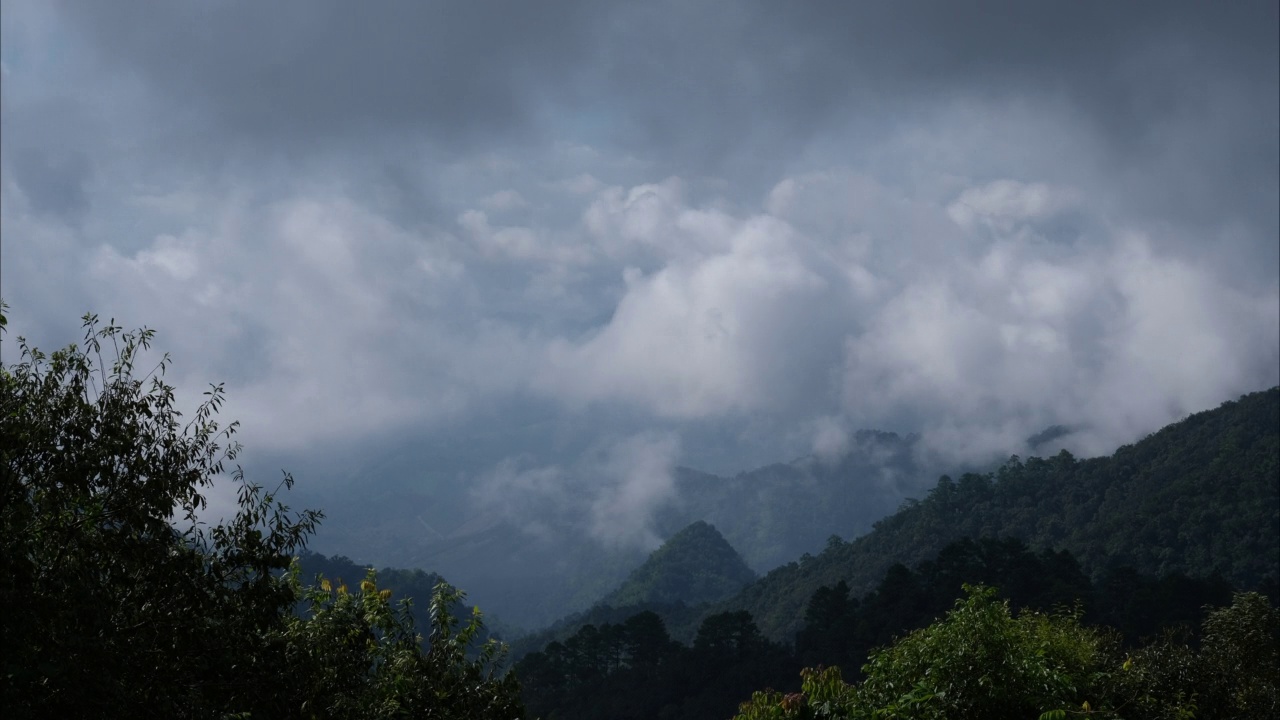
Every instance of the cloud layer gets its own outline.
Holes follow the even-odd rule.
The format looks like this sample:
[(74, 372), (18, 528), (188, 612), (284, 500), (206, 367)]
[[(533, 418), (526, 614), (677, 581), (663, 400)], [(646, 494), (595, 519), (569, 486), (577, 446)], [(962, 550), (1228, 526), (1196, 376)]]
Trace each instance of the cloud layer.
[[(1024, 448), (1024, 438), (1054, 423), (1075, 429), (1061, 442), (1081, 453), (1107, 452), (1185, 414), (1280, 381), (1280, 134), (1275, 3), (1126, 3), (924, 3), (561, 3), (527, 5), (445, 2), (355, 9), (347, 3), (5, 3), (3, 13), (0, 181), (3, 291), (15, 331), (46, 347), (68, 343), (84, 310), (158, 328), (186, 393), (224, 379), (250, 445), (300, 455), (480, 426), (495, 454), (471, 468), (492, 507), (535, 496), (579, 508), (584, 532), (648, 543), (645, 514), (668, 495), (672, 465), (705, 461), (716, 471), (847, 447), (858, 427), (920, 432), (939, 464), (977, 462)], [(535, 454), (503, 453), (503, 439), (527, 430), (514, 407), (590, 436)]]

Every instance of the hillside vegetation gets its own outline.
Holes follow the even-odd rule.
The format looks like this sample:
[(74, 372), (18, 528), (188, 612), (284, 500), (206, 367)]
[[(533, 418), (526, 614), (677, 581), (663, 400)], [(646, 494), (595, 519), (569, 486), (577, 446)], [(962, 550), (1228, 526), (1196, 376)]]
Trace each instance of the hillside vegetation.
[(917, 436), (865, 430), (856, 433), (847, 451), (837, 459), (801, 458), (788, 463), (775, 463), (726, 478), (681, 467), (677, 473), (675, 500), (658, 513), (657, 530), (667, 536), (699, 519), (714, 525), (755, 571), (764, 572), (801, 555), (819, 551), (832, 532), (850, 537), (869, 531), (876, 520), (893, 512), (914, 487), (927, 477), (914, 459)]
[(734, 549), (714, 527), (702, 521), (698, 521), (681, 530), (651, 554), (647, 560), (633, 572), (621, 586), (603, 599), (604, 603), (615, 606), (630, 606), (651, 603), (682, 603), (693, 605), (718, 601), (734, 595), (755, 579), (755, 575)]
[[(1231, 588), (1221, 581), (1203, 581), (1175, 575), (1158, 579), (1121, 568), (1093, 584), (1068, 552), (1031, 551), (1017, 539), (962, 540), (947, 546), (939, 555), (912, 570), (898, 564), (888, 569), (872, 593), (852, 597), (844, 583), (816, 590), (803, 613), (804, 626), (793, 645), (764, 639), (749, 612), (738, 610), (707, 615), (686, 641), (659, 610), (595, 616), (521, 659), (516, 668), (528, 707), (535, 716), (565, 720), (728, 717), (751, 692), (766, 687), (784, 691), (799, 691), (802, 667), (829, 667), (852, 681), (863, 677), (864, 664), (874, 652), (940, 620), (973, 583), (999, 583), (1000, 607), (994, 606), (995, 590), (982, 603), (1008, 621), (1013, 611), (1020, 617), (1069, 608), (1060, 618), (1072, 631), (1106, 642), (1090, 673), (1111, 672), (1126, 653), (1142, 648), (1149, 656), (1162, 628), (1182, 628), (1185, 634), (1163, 641), (1177, 663), (1209, 615), (1209, 607), (1224, 607), (1232, 601)], [(1002, 638), (983, 637), (992, 627), (967, 628), (948, 653), (963, 654), (989, 640), (993, 656), (1007, 651)], [(954, 678), (980, 681), (989, 668), (946, 668), (940, 683)], [(757, 693), (760, 709), (780, 710), (785, 694)], [(1275, 666), (1274, 654), (1260, 656), (1252, 673), (1265, 684), (1267, 668)], [(1161, 673), (1179, 668), (1157, 658), (1151, 665)], [(776, 717), (817, 718), (830, 716), (813, 711)], [(1214, 681), (1217, 692), (1241, 679), (1236, 677)], [(1258, 625), (1261, 643), (1274, 635), (1274, 629)], [(1174, 679), (1190, 683), (1213, 679), (1185, 674)], [(851, 689), (831, 682), (832, 688), (847, 696)], [(1111, 692), (1099, 687), (1093, 702)], [(1041, 663), (1040, 655), (1019, 662)], [(1022, 649), (1034, 654), (1035, 643)], [(1114, 630), (1095, 630), (1097, 624)]]
[(1050, 458), (1011, 459), (995, 472), (942, 478), (926, 497), (877, 522), (871, 532), (849, 543), (833, 537), (821, 554), (777, 568), (715, 609), (748, 609), (768, 638), (789, 639), (800, 629), (804, 606), (819, 587), (845, 582), (855, 595), (864, 594), (894, 563), (915, 564), (935, 555), (947, 544), (964, 537), (1016, 537), (1036, 549), (1070, 550), (1090, 576), (1098, 579), (1111, 567), (1130, 566), (1144, 573), (1159, 576), (1175, 572), (1202, 578), (1217, 574), (1238, 588), (1271, 587), (1276, 582), (1280, 545), (1280, 387), (1247, 395), (1209, 411), (1196, 413), (1106, 457), (1081, 460), (1064, 451)]
[(516, 660), (555, 641), (564, 641), (585, 626), (602, 626), (621, 623), (640, 612), (652, 612), (662, 617), (667, 629), (677, 633), (677, 637), (692, 636), (706, 608), (711, 603), (734, 595), (756, 577), (740, 556), (712, 525), (698, 521), (681, 530), (664, 543), (617, 588), (587, 610), (569, 614), (544, 629), (517, 639), (512, 645), (512, 658)]

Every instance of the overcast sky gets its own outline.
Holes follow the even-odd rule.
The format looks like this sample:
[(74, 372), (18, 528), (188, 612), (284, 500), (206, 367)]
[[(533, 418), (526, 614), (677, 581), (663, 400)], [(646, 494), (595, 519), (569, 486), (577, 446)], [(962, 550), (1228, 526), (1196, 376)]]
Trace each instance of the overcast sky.
[[(63, 2), (2, 0), (1, 283), (13, 330), (48, 348), (74, 341), (84, 311), (156, 328), (185, 394), (224, 380), (249, 448), (301, 455), (484, 428), (485, 456), (461, 463), (489, 483), (555, 467), (637, 456), (597, 505), (663, 491), (665, 481), (628, 480), (635, 468), (686, 463), (724, 472), (807, 453), (838, 453), (858, 427), (923, 433), (927, 445), (955, 462), (1019, 450), (1026, 436), (1053, 423), (1078, 429), (1067, 444), (1085, 454), (1107, 452), (1169, 422), (1280, 380), (1280, 137), (1276, 2), (602, 2)], [(502, 444), (535, 426), (560, 439), (554, 452)]]

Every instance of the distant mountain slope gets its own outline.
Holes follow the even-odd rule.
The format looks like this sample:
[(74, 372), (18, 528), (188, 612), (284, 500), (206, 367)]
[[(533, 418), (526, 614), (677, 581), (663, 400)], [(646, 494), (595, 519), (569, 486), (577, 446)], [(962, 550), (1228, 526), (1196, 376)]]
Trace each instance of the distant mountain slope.
[(902, 501), (927, 477), (916, 461), (915, 444), (917, 436), (865, 430), (855, 433), (850, 447), (837, 459), (800, 458), (789, 463), (777, 463), (726, 478), (685, 468), (677, 471), (675, 500), (656, 517), (658, 533), (668, 535), (698, 519), (715, 525), (754, 571), (764, 572), (808, 552), (818, 552), (831, 534), (852, 537), (869, 531), (873, 522), (895, 511)]
[(698, 520), (677, 533), (651, 554), (647, 560), (633, 572), (619, 588), (605, 597), (601, 602), (617, 607), (656, 603), (682, 603), (693, 605), (718, 601), (734, 595), (757, 577), (735, 550), (713, 526)]
[[(406, 450), (377, 463), (368, 474), (399, 476), (406, 482), (372, 495), (367, 489), (379, 483), (349, 482), (360, 493), (338, 494), (301, 501), (324, 509), (329, 516), (314, 546), (317, 550), (374, 559), (381, 565), (430, 568), (466, 590), (473, 601), (516, 625), (531, 629), (548, 625), (557, 618), (589, 608), (626, 579), (627, 573), (641, 563), (651, 547), (603, 542), (585, 530), (576, 515), (516, 518), (481, 507), (469, 508), (448, 477)], [(915, 437), (861, 430), (841, 458), (828, 461), (808, 457), (724, 478), (681, 467), (676, 473), (674, 493), (653, 519), (652, 528), (658, 537), (670, 537), (697, 520), (713, 524), (753, 570), (761, 573), (804, 553), (818, 552), (832, 533), (850, 537), (869, 531), (873, 522), (893, 511), (926, 475), (913, 464)], [(423, 473), (421, 483), (409, 482), (415, 473)]]
[(1096, 578), (1109, 567), (1127, 565), (1154, 576), (1178, 571), (1195, 577), (1217, 573), (1237, 587), (1250, 588), (1275, 580), (1280, 562), (1280, 388), (1272, 388), (1191, 416), (1109, 456), (1080, 461), (1064, 451), (1049, 459), (1012, 460), (993, 474), (966, 474), (957, 481), (944, 476), (922, 501), (911, 501), (899, 511), (875, 524), (873, 531), (849, 543), (833, 539), (820, 555), (779, 567), (714, 609), (747, 609), (767, 636), (788, 639), (801, 627), (805, 604), (817, 588), (846, 581), (856, 597), (867, 592), (893, 563), (916, 564), (938, 553), (946, 544), (963, 537), (1014, 536), (1034, 547), (1067, 549)]

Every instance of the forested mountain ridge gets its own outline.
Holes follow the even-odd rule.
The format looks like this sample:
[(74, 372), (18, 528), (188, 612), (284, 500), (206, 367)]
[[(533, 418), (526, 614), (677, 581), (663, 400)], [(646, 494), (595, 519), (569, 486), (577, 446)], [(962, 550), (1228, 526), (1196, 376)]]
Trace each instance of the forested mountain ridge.
[(869, 531), (876, 520), (890, 514), (926, 476), (916, 459), (915, 446), (918, 436), (862, 429), (852, 436), (849, 448), (837, 458), (802, 457), (787, 463), (775, 463), (726, 478), (685, 468), (677, 470), (675, 501), (664, 507), (655, 520), (660, 534), (669, 536), (693, 521), (703, 520), (715, 526), (756, 572), (764, 572), (808, 552), (818, 552), (831, 533), (853, 536)]
[[(1203, 581), (1176, 575), (1156, 579), (1122, 567), (1092, 583), (1068, 551), (1031, 551), (1017, 539), (965, 539), (948, 545), (939, 555), (912, 570), (897, 564), (888, 570), (872, 592), (862, 597), (850, 596), (846, 583), (818, 589), (805, 607), (803, 627), (792, 644), (768, 641), (745, 610), (707, 615), (686, 638), (671, 632), (671, 618), (658, 611), (600, 612), (520, 659), (515, 668), (531, 716), (566, 720), (697, 719), (729, 716), (750, 691), (770, 686), (782, 694), (769, 701), (774, 705), (798, 689), (802, 666), (839, 668), (845, 679), (858, 680), (872, 651), (937, 622), (977, 583), (1000, 587), (992, 593), (1022, 618), (1034, 618), (1059, 609), (1058, 618), (1079, 630), (1101, 624), (1111, 629), (1097, 634), (1115, 644), (1075, 646), (1093, 657), (1096, 671), (1116, 670), (1126, 653), (1181, 652), (1176, 643), (1198, 644), (1205, 636), (1197, 631), (1212, 612), (1232, 602), (1231, 588), (1221, 580)], [(971, 628), (954, 638), (962, 652), (981, 652), (992, 628)], [(805, 720), (841, 716), (816, 712), (805, 714), (793, 703), (763, 718)], [(1179, 683), (1213, 680), (1204, 673), (1189, 672), (1184, 653), (1173, 664)], [(980, 662), (946, 668), (947, 677), (979, 676), (989, 672)], [(1270, 639), (1267, 626), (1250, 621), (1243, 623), (1261, 644)], [(1258, 656), (1252, 674), (1264, 676), (1275, 663)], [(1035, 644), (1025, 649), (1036, 658), (1054, 651), (1053, 646)], [(1246, 684), (1237, 672), (1224, 686)], [(1081, 672), (1081, 680), (1096, 684), (1096, 676)], [(1248, 643), (1233, 642), (1232, 651), (1246, 650)], [(684, 623), (689, 616), (676, 613), (675, 619)], [(1174, 647), (1159, 644), (1178, 637)], [(1159, 631), (1178, 628), (1172, 637)], [(1023, 711), (1011, 717), (1036, 717)], [(1022, 665), (1039, 661), (1024, 656)]]
[[(325, 554), (355, 557), (385, 566), (427, 568), (466, 588), (473, 600), (515, 625), (531, 628), (545, 626), (568, 613), (584, 610), (620, 584), (654, 547), (602, 541), (584, 529), (574, 508), (537, 506), (539, 514), (515, 502), (496, 509), (467, 495), (461, 470), (436, 467), (436, 454), (420, 447), (424, 439), (416, 437), (400, 446), (386, 449), (367, 465), (344, 476), (339, 490), (301, 496), (304, 502), (327, 509), (330, 519), (311, 547)], [(916, 464), (915, 436), (860, 430), (840, 458), (805, 457), (723, 477), (683, 467), (673, 469), (674, 490), (654, 511), (650, 527), (658, 538), (668, 538), (697, 520), (713, 524), (757, 574), (807, 553), (819, 552), (830, 533), (852, 537), (866, 532), (933, 475)]]
[(604, 598), (603, 603), (615, 606), (627, 606), (651, 603), (682, 603), (693, 605), (718, 601), (734, 595), (757, 577), (736, 551), (712, 525), (698, 521), (678, 532), (652, 553), (642, 565), (635, 569), (623, 584)]
[(1012, 459), (994, 473), (963, 475), (957, 482), (944, 475), (923, 500), (909, 501), (897, 512), (876, 523), (872, 532), (848, 543), (833, 537), (821, 554), (777, 568), (715, 609), (748, 609), (767, 637), (789, 640), (800, 627), (805, 604), (819, 587), (846, 582), (855, 596), (868, 592), (893, 563), (918, 564), (955, 540), (966, 537), (1015, 536), (1034, 548), (1068, 549), (1095, 579), (1111, 567), (1126, 565), (1156, 576), (1174, 572), (1203, 577), (1217, 573), (1237, 587), (1252, 588), (1275, 581), (1280, 554), (1280, 387), (1243, 396), (1212, 410), (1196, 413), (1106, 457), (1079, 460), (1064, 451), (1051, 458)]
[(733, 596), (757, 577), (736, 551), (713, 526), (699, 520), (672, 536), (631, 573), (627, 580), (587, 610), (566, 615), (554, 624), (516, 640), (512, 645), (512, 658), (516, 660), (554, 641), (563, 641), (585, 626), (603, 626), (612, 623), (620, 623), (640, 612), (649, 611), (662, 617), (666, 628), (682, 639), (691, 638), (707, 606), (711, 603)]

